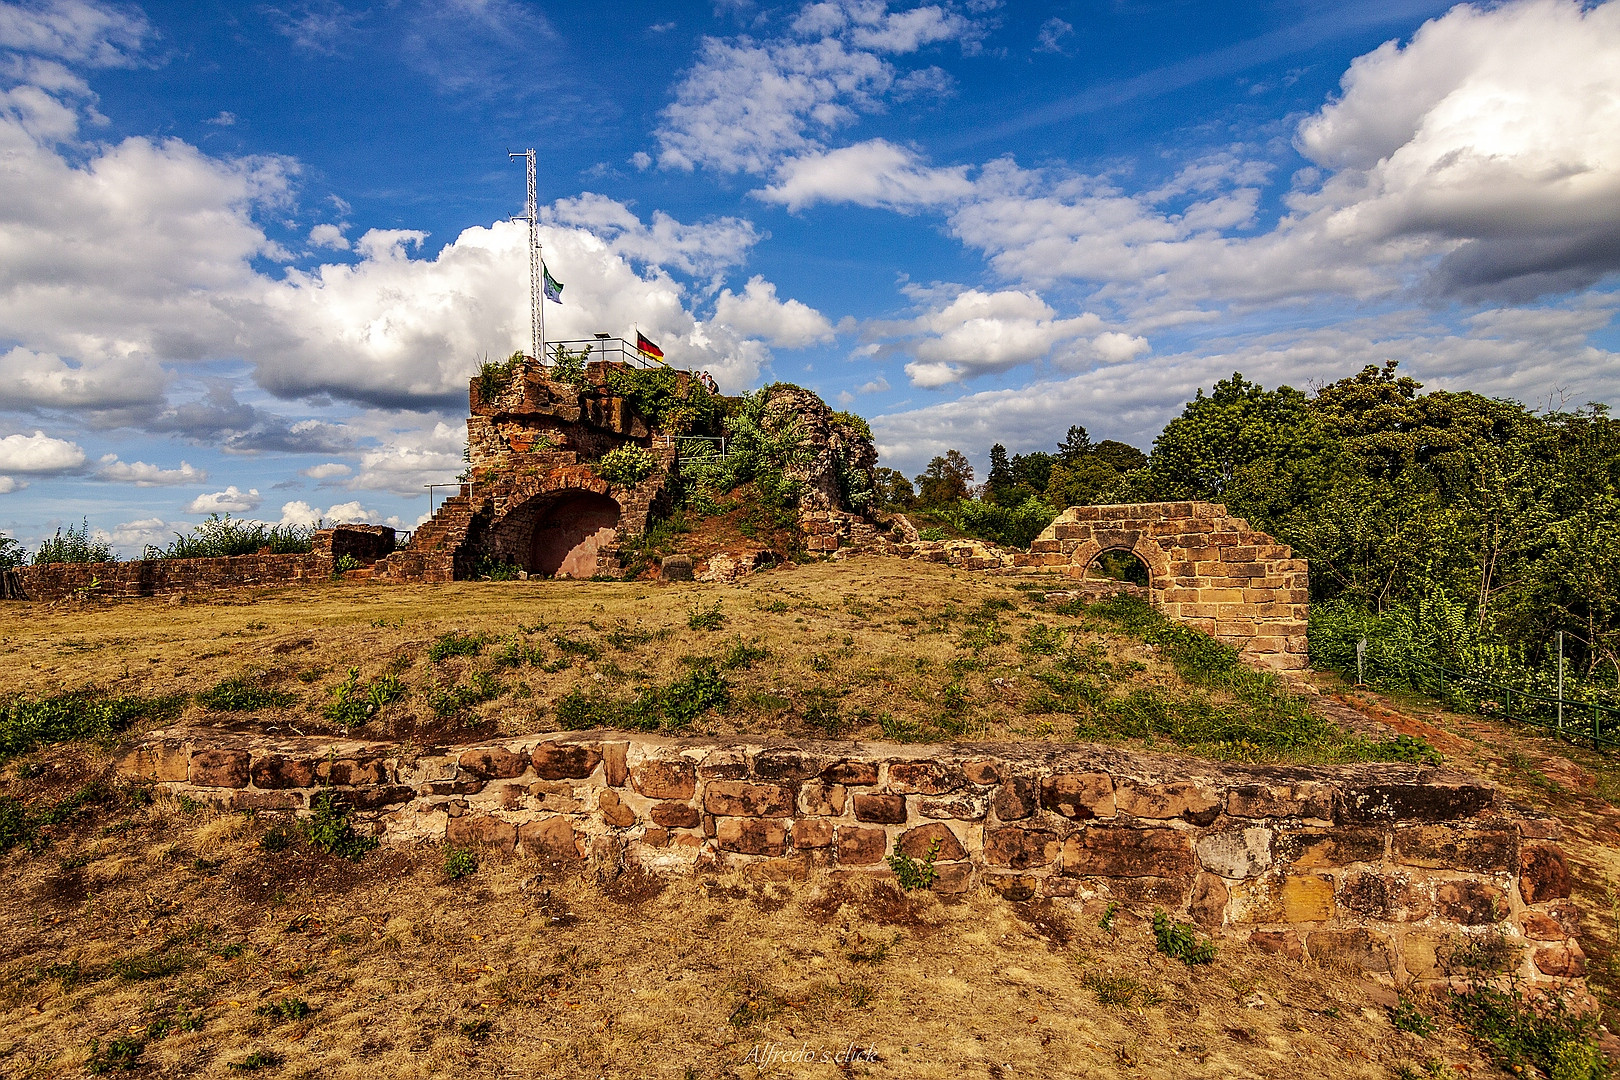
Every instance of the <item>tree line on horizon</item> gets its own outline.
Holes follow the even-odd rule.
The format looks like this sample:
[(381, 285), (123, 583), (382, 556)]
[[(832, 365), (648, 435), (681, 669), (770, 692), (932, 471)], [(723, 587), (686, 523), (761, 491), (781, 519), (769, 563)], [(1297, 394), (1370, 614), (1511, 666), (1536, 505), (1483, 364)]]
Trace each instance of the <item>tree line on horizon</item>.
[(1438, 661), (1496, 675), (1531, 672), (1533, 688), (1550, 691), (1560, 630), (1570, 675), (1620, 686), (1620, 425), (1601, 404), (1536, 411), (1518, 402), (1465, 391), (1428, 391), (1391, 361), (1306, 393), (1285, 385), (1270, 390), (1237, 374), (1198, 394), (1158, 435), (1149, 454), (1113, 440), (1095, 443), (1076, 425), (1053, 453), (1014, 454), (992, 447), (990, 475), (976, 488), (967, 457), (955, 449), (933, 459), (913, 483), (894, 470), (879, 469), (878, 502), (888, 510), (912, 510), (978, 538), (1023, 547), (1069, 505), (1186, 500), (1218, 502), (1311, 562), (1312, 657), (1323, 665), (1353, 670), (1355, 640), (1367, 636), (1370, 662), (1397, 670)]

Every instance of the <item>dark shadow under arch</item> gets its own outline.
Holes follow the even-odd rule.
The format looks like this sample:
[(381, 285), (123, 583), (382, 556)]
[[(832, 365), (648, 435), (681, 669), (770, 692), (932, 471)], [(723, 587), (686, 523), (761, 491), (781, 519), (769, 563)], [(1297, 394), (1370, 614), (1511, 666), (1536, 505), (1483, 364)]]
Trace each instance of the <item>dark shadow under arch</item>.
[(1146, 563), (1129, 548), (1109, 548), (1098, 553), (1086, 568), (1086, 577), (1119, 581), (1147, 589), (1151, 582), (1151, 573)]

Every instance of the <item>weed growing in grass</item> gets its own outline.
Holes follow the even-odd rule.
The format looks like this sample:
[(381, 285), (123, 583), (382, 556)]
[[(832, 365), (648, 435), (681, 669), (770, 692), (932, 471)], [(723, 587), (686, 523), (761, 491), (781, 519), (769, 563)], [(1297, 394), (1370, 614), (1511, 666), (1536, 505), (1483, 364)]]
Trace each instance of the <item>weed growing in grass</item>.
[(167, 977), (176, 973), (188, 966), (191, 958), (187, 953), (160, 948), (133, 954), (112, 961), (109, 965), (109, 972), (127, 981), (143, 981)]
[(695, 603), (689, 612), (688, 627), (693, 630), (701, 630), (712, 631), (721, 629), (727, 621), (727, 617), (721, 609), (721, 601), (716, 600), (713, 604), (707, 607)]
[(601, 647), (593, 642), (576, 639), (566, 635), (558, 634), (551, 639), (553, 645), (563, 657), (581, 659), (587, 661), (594, 661), (600, 658), (602, 654)]
[(379, 842), (375, 838), (362, 836), (355, 831), (347, 807), (335, 802), (331, 791), (320, 791), (311, 800), (312, 815), (304, 824), (306, 835), (312, 845), (324, 852), (357, 862), (364, 854), (377, 847)]
[(466, 683), (444, 687), (435, 687), (429, 692), (428, 703), (436, 715), (441, 717), (457, 715), (478, 704), (494, 699), (502, 693), (503, 689), (493, 673), (483, 670), (471, 672)]
[(1391, 1024), (1398, 1030), (1410, 1033), (1420, 1037), (1426, 1037), (1434, 1033), (1436, 1025), (1433, 1020), (1417, 1007), (1411, 998), (1402, 995), (1396, 1005), (1387, 1010)]
[(262, 686), (252, 681), (246, 676), (239, 675), (224, 680), (195, 696), (197, 703), (212, 711), (238, 712), (290, 706), (298, 700), (296, 695)]
[(751, 668), (756, 662), (769, 658), (771, 653), (769, 648), (761, 644), (754, 644), (744, 641), (739, 634), (720, 655), (719, 666), (725, 670), (733, 670)]
[(784, 601), (778, 598), (767, 601), (761, 601), (756, 604), (758, 610), (768, 613), (777, 614), (786, 613), (789, 609), (789, 605)]
[(931, 889), (938, 879), (935, 864), (943, 839), (936, 837), (930, 844), (922, 859), (914, 859), (897, 848), (886, 859), (903, 890)]
[(403, 698), (408, 690), (395, 674), (389, 673), (361, 686), (358, 668), (351, 667), (344, 682), (333, 688), (332, 698), (325, 707), (324, 714), (327, 719), (347, 729), (364, 723), (382, 710), (385, 706)]
[(1163, 995), (1142, 983), (1139, 979), (1128, 976), (1106, 976), (1096, 972), (1088, 972), (1081, 978), (1082, 985), (1093, 992), (1099, 1004), (1110, 1007), (1139, 1008), (1157, 1005), (1163, 1001)]
[(430, 647), (428, 653), (429, 660), (436, 663), (453, 656), (477, 656), (491, 639), (489, 635), (482, 633), (468, 633), (452, 630), (438, 637)]
[(45, 698), (14, 697), (0, 702), (0, 764), (40, 746), (76, 740), (107, 741), (140, 720), (158, 721), (171, 719), (179, 714), (186, 701), (186, 695), (150, 696), (133, 695), (113, 696), (90, 687)]
[(837, 695), (823, 688), (816, 688), (806, 692), (801, 709), (805, 724), (827, 739), (839, 738), (847, 724), (837, 705)]
[(531, 645), (522, 639), (514, 636), (508, 639), (495, 657), (496, 663), (504, 667), (517, 668), (525, 665), (538, 666), (545, 664), (546, 656), (544, 648), (538, 645)]
[(1552, 1080), (1607, 1080), (1611, 1073), (1597, 1042), (1596, 1032), (1600, 1017), (1597, 1012), (1577, 1013), (1562, 998), (1549, 994), (1530, 999), (1514, 979), (1506, 989), (1484, 979), (1475, 979), (1462, 991), (1453, 990), (1448, 1001), (1451, 1013), (1502, 1070), (1517, 1075), (1529, 1075), (1529, 1069)]
[(85, 1067), (91, 1074), (101, 1075), (116, 1071), (133, 1071), (139, 1067), (139, 1060), (145, 1049), (145, 1044), (137, 1038), (126, 1036), (112, 1040), (104, 1048), (98, 1039), (92, 1039), (90, 1045), (90, 1055)]
[(1111, 933), (1115, 931), (1115, 921), (1121, 906), (1117, 901), (1110, 901), (1098, 923), (1099, 928), (1106, 932)]
[(333, 575), (335, 579), (350, 571), (360, 569), (362, 565), (359, 559), (351, 554), (345, 553), (340, 555), (334, 560)]
[(31, 852), (38, 852), (49, 842), (49, 827), (71, 822), (92, 807), (120, 808), (150, 802), (150, 792), (143, 788), (117, 789), (97, 781), (81, 787), (64, 799), (48, 805), (33, 807), (13, 796), (0, 796), (0, 854), (21, 846)]
[(281, 1023), (303, 1020), (311, 1014), (311, 1007), (301, 998), (289, 997), (260, 1005), (255, 1009), (255, 1013)]
[(632, 700), (617, 700), (605, 695), (589, 695), (577, 689), (570, 691), (557, 701), (555, 710), (559, 725), (568, 730), (583, 730), (599, 727), (616, 727), (636, 730), (679, 729), (687, 726), (708, 710), (723, 710), (730, 705), (730, 684), (711, 661), (704, 661), (685, 676), (663, 686), (649, 686)]
[(1024, 641), (1020, 646), (1020, 651), (1027, 656), (1049, 656), (1057, 654), (1064, 644), (1065, 634), (1061, 628), (1037, 623), (1026, 628)]
[(447, 877), (453, 881), (466, 877), (476, 872), (479, 865), (476, 853), (470, 849), (447, 847), (445, 851), (444, 863)]
[(283, 1057), (275, 1052), (260, 1050), (252, 1053), (241, 1061), (227, 1063), (227, 1069), (234, 1071), (249, 1072), (269, 1068), (277, 1068), (284, 1062)]
[(1152, 921), (1156, 947), (1160, 953), (1182, 961), (1189, 965), (1210, 964), (1215, 957), (1217, 949), (1212, 941), (1199, 942), (1193, 926), (1173, 921), (1163, 910), (1156, 909)]

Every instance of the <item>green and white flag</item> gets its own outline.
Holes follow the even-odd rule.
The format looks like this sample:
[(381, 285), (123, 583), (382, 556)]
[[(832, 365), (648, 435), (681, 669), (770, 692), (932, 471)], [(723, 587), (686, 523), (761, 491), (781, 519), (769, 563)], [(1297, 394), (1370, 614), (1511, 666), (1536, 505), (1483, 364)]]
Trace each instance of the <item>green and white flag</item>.
[(542, 262), (542, 270), (545, 298), (559, 304), (562, 303), (562, 293), (564, 285), (556, 281)]

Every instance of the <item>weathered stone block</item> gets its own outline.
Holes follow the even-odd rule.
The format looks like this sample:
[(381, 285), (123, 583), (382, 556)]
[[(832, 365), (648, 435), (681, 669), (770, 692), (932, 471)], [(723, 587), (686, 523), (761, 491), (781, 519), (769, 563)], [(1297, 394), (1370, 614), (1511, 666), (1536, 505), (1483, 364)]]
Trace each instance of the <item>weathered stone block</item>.
[(1062, 873), (1073, 876), (1118, 877), (1189, 877), (1197, 872), (1198, 866), (1189, 837), (1178, 830), (1163, 828), (1114, 828), (1092, 826), (1065, 840), (1062, 847)]
[(1306, 830), (1281, 833), (1273, 846), (1276, 859), (1297, 869), (1346, 867), (1358, 863), (1380, 863), (1384, 857), (1386, 833), (1382, 828), (1371, 827), (1344, 826), (1330, 830)]
[(1196, 843), (1198, 859), (1206, 870), (1225, 878), (1238, 879), (1257, 877), (1271, 866), (1272, 860), (1271, 848), (1273, 831), (1267, 828), (1252, 827), (1202, 836)]
[(321, 762), (317, 767), (317, 778), (323, 784), (342, 786), (367, 786), (385, 784), (389, 780), (386, 762), (374, 758), (365, 760), (343, 759)]
[(1414, 883), (1409, 875), (1400, 872), (1388, 875), (1369, 870), (1351, 873), (1343, 878), (1337, 897), (1340, 907), (1362, 916), (1388, 921), (1410, 922), (1420, 920), (1429, 914), (1433, 906), (1427, 887)]
[(937, 841), (939, 848), (935, 857), (940, 861), (953, 861), (966, 858), (966, 851), (954, 832), (945, 824), (933, 823), (908, 830), (897, 839), (896, 849), (915, 859), (927, 858), (930, 847)]
[(1527, 939), (1539, 941), (1556, 940), (1560, 941), (1569, 936), (1564, 926), (1556, 919), (1543, 913), (1527, 911), (1520, 915), (1519, 920), (1522, 931)]
[(466, 751), (460, 755), (458, 762), (461, 769), (481, 779), (505, 779), (519, 777), (528, 767), (527, 756), (517, 754), (504, 747), (482, 747)]
[(1495, 790), (1486, 782), (1448, 781), (1431, 783), (1373, 783), (1347, 789), (1343, 803), (1338, 808), (1343, 820), (1350, 822), (1392, 820), (1444, 821), (1478, 816), (1493, 804)]
[(759, 784), (740, 781), (711, 781), (706, 785), (704, 795), (704, 810), (710, 814), (743, 817), (784, 817), (793, 814), (793, 797), (790, 789), (774, 784)]
[(268, 811), (298, 809), (304, 807), (304, 795), (301, 791), (289, 790), (235, 790), (230, 793), (230, 809), (237, 811)]
[(602, 744), (605, 783), (613, 787), (621, 787), (625, 784), (628, 774), (627, 760), (628, 742), (611, 742)]
[(977, 785), (987, 786), (999, 783), (1003, 776), (1003, 767), (1001, 763), (991, 760), (966, 761), (961, 767), (964, 777), (970, 782)]
[(759, 777), (771, 780), (800, 781), (817, 775), (822, 770), (822, 761), (813, 756), (798, 751), (773, 749), (762, 751), (753, 761), (753, 774)]
[(488, 815), (465, 815), (449, 819), (446, 835), (447, 841), (454, 845), (491, 847), (511, 851), (517, 842), (517, 828), (507, 821)]
[(1571, 890), (1571, 877), (1561, 849), (1549, 844), (1525, 845), (1520, 854), (1520, 893), (1525, 903), (1534, 904), (1557, 898), (1569, 897)]
[(1061, 841), (1057, 834), (1048, 830), (1013, 827), (986, 827), (984, 837), (984, 859), (990, 865), (1022, 870), (1047, 865), (1057, 860), (1061, 847)]
[(580, 779), (590, 776), (602, 758), (601, 750), (595, 746), (573, 743), (544, 742), (536, 746), (530, 754), (537, 777), (544, 779)]
[(952, 818), (960, 820), (982, 820), (986, 815), (988, 802), (983, 795), (960, 793), (938, 797), (925, 797), (918, 800), (918, 811), (920, 816), (933, 819)]
[(971, 886), (974, 875), (974, 869), (971, 863), (958, 862), (938, 865), (935, 868), (937, 876), (931, 890), (940, 895), (954, 895), (966, 892)]
[(292, 758), (277, 754), (269, 754), (257, 757), (253, 760), (250, 772), (253, 784), (259, 788), (268, 789), (307, 788), (315, 785), (317, 771), (315, 762), (307, 759)]
[(598, 810), (605, 824), (617, 828), (627, 828), (636, 824), (637, 816), (633, 809), (622, 802), (617, 792), (605, 788), (600, 793), (598, 799)]
[(246, 750), (211, 749), (195, 751), (189, 759), (188, 779), (191, 784), (201, 787), (230, 788), (239, 788), (247, 786), (250, 776), (250, 757)]
[(716, 819), (716, 843), (722, 849), (742, 854), (779, 856), (785, 854), (787, 837), (786, 828), (782, 821), (774, 818), (752, 817), (743, 818), (728, 817)]
[(1112, 779), (1105, 773), (1070, 773), (1051, 776), (1041, 782), (1041, 805), (1066, 817), (1083, 820), (1115, 816), (1115, 801)]
[(871, 865), (882, 861), (887, 851), (887, 837), (884, 829), (845, 825), (837, 826), (837, 862), (846, 865)]
[(1397, 826), (1393, 831), (1391, 849), (1392, 857), (1401, 864), (1429, 868), (1453, 869), (1479, 873), (1507, 872), (1516, 864), (1518, 841), (1516, 833), (1508, 830), (1462, 829), (1439, 826)]
[(524, 824), (518, 831), (518, 838), (524, 850), (530, 854), (555, 860), (573, 861), (582, 858), (580, 847), (572, 822), (567, 818), (559, 816), (542, 819)]
[(904, 796), (895, 794), (858, 793), (853, 796), (854, 814), (858, 821), (874, 823), (891, 824), (903, 823), (906, 819), (906, 806)]
[(889, 765), (889, 789), (897, 793), (937, 795), (956, 790), (965, 780), (958, 768), (935, 762), (898, 762)]
[(843, 761), (833, 764), (822, 771), (821, 778), (825, 781), (847, 787), (862, 786), (871, 786), (877, 784), (879, 775), (877, 764), (868, 762)]
[(1308, 923), (1325, 921), (1332, 916), (1334, 909), (1334, 885), (1331, 878), (1314, 875), (1267, 876), (1231, 886), (1231, 903), (1232, 921), (1244, 923)]
[(1557, 978), (1583, 978), (1586, 974), (1584, 953), (1578, 944), (1572, 941), (1567, 943), (1543, 946), (1535, 949), (1532, 958), (1535, 968), (1544, 975)]
[(683, 800), (692, 798), (696, 795), (697, 773), (695, 765), (688, 761), (672, 761), (652, 760), (639, 763), (631, 769), (631, 782), (637, 792), (649, 798)]
[(1311, 959), (1319, 963), (1334, 961), (1346, 964), (1369, 973), (1390, 974), (1394, 971), (1392, 943), (1384, 935), (1363, 929), (1317, 930), (1307, 936), (1306, 943)]
[(702, 819), (697, 809), (688, 803), (672, 801), (655, 803), (650, 809), (649, 816), (656, 825), (666, 828), (698, 828)]
[(791, 844), (796, 849), (817, 849), (831, 847), (835, 840), (835, 827), (833, 823), (823, 820), (802, 819), (794, 822), (791, 828)]
[(830, 784), (820, 781), (812, 781), (803, 785), (799, 794), (799, 804), (802, 813), (809, 816), (830, 817), (838, 817), (844, 814), (847, 802), (846, 790), (842, 785)]
[(1464, 925), (1477, 926), (1495, 923), (1506, 918), (1510, 912), (1506, 890), (1481, 881), (1464, 879), (1439, 882), (1435, 888), (1435, 910), (1441, 917)]
[(1116, 812), (1140, 818), (1161, 819), (1180, 818), (1198, 825), (1209, 825), (1219, 814), (1225, 801), (1218, 791), (1197, 782), (1182, 782), (1141, 786), (1122, 780), (1115, 788), (1115, 804)]
[(1025, 778), (1016, 777), (1005, 780), (997, 790), (991, 802), (991, 808), (1000, 821), (1017, 821), (1030, 817), (1038, 807), (1038, 794), (1034, 782)]
[(135, 748), (119, 760), (117, 768), (121, 775), (159, 782), (182, 782), (187, 781), (190, 751), (182, 745), (155, 743)]
[(1003, 899), (1014, 902), (1025, 902), (1034, 898), (1039, 890), (1041, 879), (1033, 875), (1021, 874), (986, 874), (983, 880)]
[(1218, 876), (1203, 872), (1196, 878), (1188, 907), (1189, 914), (1197, 924), (1207, 929), (1219, 928), (1224, 922), (1229, 893), (1225, 882)]

